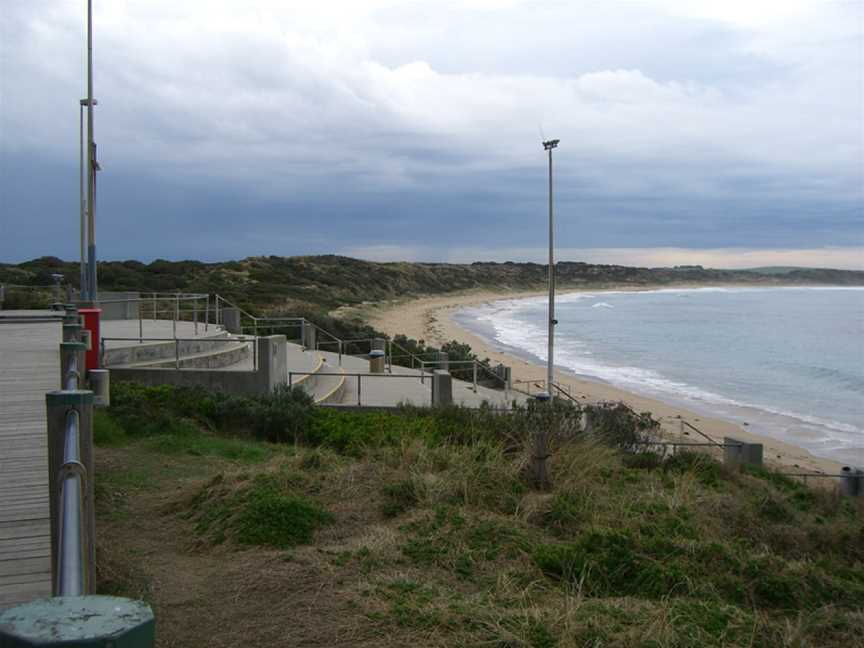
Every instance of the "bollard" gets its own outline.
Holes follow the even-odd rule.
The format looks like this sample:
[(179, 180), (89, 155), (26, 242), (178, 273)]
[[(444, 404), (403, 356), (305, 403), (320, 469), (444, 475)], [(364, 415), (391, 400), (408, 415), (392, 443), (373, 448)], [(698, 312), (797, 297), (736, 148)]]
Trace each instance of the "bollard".
[(724, 463), (731, 465), (750, 465), (761, 466), (763, 463), (763, 444), (750, 443), (746, 443), (730, 437), (724, 437)]
[(110, 374), (108, 369), (95, 369), (87, 372), (87, 376), (90, 390), (94, 393), (94, 406), (100, 408), (110, 406)]
[(581, 419), (582, 419), (582, 430), (586, 435), (590, 435), (593, 431), (593, 422), (590, 409), (585, 408), (583, 411)]
[(452, 389), (452, 378), (447, 370), (434, 370), (432, 378), (432, 406), (446, 406), (453, 404)]
[(80, 389), (83, 384), (83, 378), (85, 370), (85, 359), (86, 345), (81, 342), (60, 342), (60, 380), (59, 384), (61, 389), (69, 389), (68, 376), (71, 367), (74, 363), (76, 375), (73, 389)]
[(84, 484), (82, 518), (82, 533), (85, 556), (84, 572), (85, 576), (84, 593), (95, 592), (95, 526), (93, 448), (92, 435), (93, 413), (93, 392), (83, 390), (65, 390), (46, 393), (48, 464), (48, 484), (51, 538), (52, 590), (57, 592), (57, 553), (59, 544), (59, 522), (58, 518), (61, 469), (64, 465), (64, 454), (66, 439), (67, 415), (72, 409), (78, 412), (79, 455), (84, 474)]
[(315, 325), (307, 320), (303, 320), (301, 332), (303, 346), (308, 350), (315, 350), (316, 348), (317, 334), (316, 336), (317, 331)]
[(542, 490), (548, 489), (549, 485), (547, 466), (547, 460), (549, 456), (548, 447), (548, 431), (544, 427), (544, 422), (539, 422), (540, 427), (536, 430), (533, 436), (533, 444), (531, 460), (531, 477), (535, 488)]
[(113, 596), (83, 596), (79, 597), (62, 597), (35, 600), (0, 613), (0, 645), (4, 648), (20, 648), (58, 646), (74, 646), (80, 648), (152, 648), (155, 641), (155, 622), (152, 610), (146, 603)]
[(373, 349), (369, 355), (369, 373), (383, 374), (385, 370), (385, 353), (383, 350)]
[(844, 466), (841, 471), (842, 475), (840, 483), (840, 493), (845, 496), (858, 497), (864, 496), (864, 470), (856, 467)]
[(222, 308), (222, 320), (225, 330), (232, 334), (242, 334), (241, 328), (240, 311), (236, 308)]
[(369, 373), (384, 373), (386, 364), (386, 340), (382, 338), (373, 338), (371, 341), (371, 347), (369, 355), (370, 361)]

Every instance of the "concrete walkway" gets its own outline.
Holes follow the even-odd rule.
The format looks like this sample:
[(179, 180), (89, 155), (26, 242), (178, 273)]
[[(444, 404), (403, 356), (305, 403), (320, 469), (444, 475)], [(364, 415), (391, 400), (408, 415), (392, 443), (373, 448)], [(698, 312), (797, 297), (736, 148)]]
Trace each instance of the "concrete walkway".
[[(288, 373), (299, 372), (291, 377), (291, 383), (303, 386), (318, 403), (379, 406), (395, 406), (401, 403), (423, 406), (431, 405), (431, 378), (428, 373), (422, 381), (420, 370), (394, 366), (392, 371), (380, 376), (361, 376), (357, 374), (370, 373), (368, 357), (343, 355), (340, 361), (338, 353), (321, 350), (307, 350), (297, 344), (289, 342), (286, 347), (286, 364)], [(175, 324), (167, 320), (115, 320), (104, 321), (102, 335), (107, 338), (106, 349), (113, 349), (141, 346), (137, 341), (140, 326), (145, 337), (173, 338)], [(526, 398), (522, 393), (511, 391), (508, 400), (505, 391), (478, 386), (476, 394), (470, 382), (453, 380), (453, 403), (476, 408), (485, 401), (496, 407), (507, 407), (515, 400), (522, 402)], [(205, 340), (227, 335), (223, 329), (214, 325), (206, 327), (200, 322), (196, 331), (193, 322), (176, 322), (177, 337), (201, 340), (206, 348), (200, 355), (215, 355), (231, 352), (232, 344), (214, 342), (212, 346)], [(249, 354), (215, 370), (220, 371), (253, 371), (253, 357)], [(187, 346), (197, 349), (203, 345), (195, 343)], [(181, 358), (193, 358), (181, 351)], [(110, 340), (117, 337), (130, 339), (124, 340)], [(144, 342), (143, 346), (160, 343)]]

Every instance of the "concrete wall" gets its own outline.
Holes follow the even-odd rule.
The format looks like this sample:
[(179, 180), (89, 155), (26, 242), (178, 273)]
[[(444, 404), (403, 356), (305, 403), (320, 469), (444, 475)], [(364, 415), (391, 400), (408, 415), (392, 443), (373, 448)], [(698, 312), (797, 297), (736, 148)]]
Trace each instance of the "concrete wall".
[[(105, 362), (106, 366), (135, 364), (141, 362), (152, 362), (164, 359), (166, 361), (175, 359), (175, 341), (138, 344), (130, 347), (108, 348), (105, 353)], [(204, 338), (198, 339), (183, 339), (178, 343), (181, 357), (208, 352), (228, 344), (224, 342), (211, 342)], [(213, 337), (226, 337), (226, 333), (221, 333)]]
[(276, 386), (287, 382), (287, 357), (285, 336), (279, 335), (259, 338), (259, 362), (257, 371), (240, 371), (187, 368), (111, 368), (112, 380), (119, 381), (133, 381), (148, 385), (157, 385), (168, 384), (180, 386), (198, 386), (213, 391), (252, 395), (270, 393)]

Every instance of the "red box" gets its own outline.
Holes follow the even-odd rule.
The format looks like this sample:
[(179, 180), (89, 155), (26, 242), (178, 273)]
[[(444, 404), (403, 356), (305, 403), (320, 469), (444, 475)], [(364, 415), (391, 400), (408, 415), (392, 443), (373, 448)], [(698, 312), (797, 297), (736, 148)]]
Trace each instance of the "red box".
[(96, 369), (100, 368), (100, 321), (102, 309), (96, 308), (79, 308), (79, 314), (81, 315), (84, 329), (90, 332), (90, 343), (85, 354), (85, 365), (87, 370)]

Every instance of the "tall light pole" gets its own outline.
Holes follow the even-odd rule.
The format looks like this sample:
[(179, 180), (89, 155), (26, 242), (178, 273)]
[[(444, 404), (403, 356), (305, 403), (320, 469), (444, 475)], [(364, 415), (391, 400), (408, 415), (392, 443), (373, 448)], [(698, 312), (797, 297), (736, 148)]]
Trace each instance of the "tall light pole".
[(549, 250), (548, 283), (549, 296), (548, 307), (548, 348), (546, 393), (551, 403), (554, 399), (553, 391), (554, 371), (554, 330), (557, 323), (555, 316), (555, 276), (554, 253), (554, 223), (553, 200), (553, 173), (552, 150), (558, 146), (560, 139), (543, 141), (543, 147), (548, 153), (548, 188), (549, 210)]
[(94, 110), (95, 102), (93, 96), (92, 34), (92, 0), (88, 0), (87, 27), (87, 97), (86, 101), (87, 113), (87, 216), (87, 243), (88, 247), (87, 274), (87, 301), (95, 304), (98, 295), (97, 288), (95, 227), (95, 218), (96, 204), (95, 200), (96, 186), (96, 172), (99, 168), (96, 158), (96, 147), (94, 141)]

